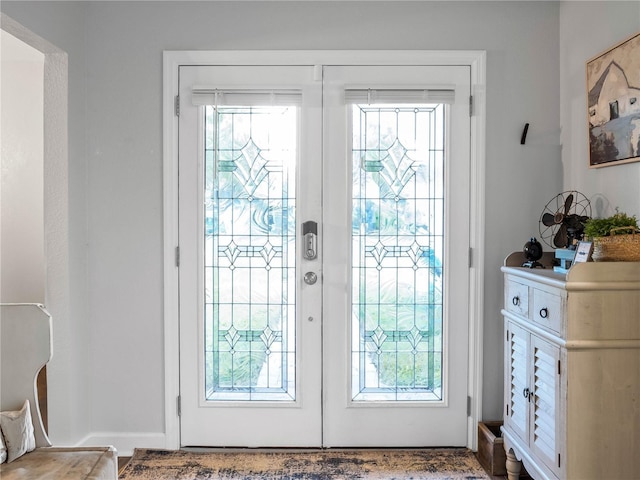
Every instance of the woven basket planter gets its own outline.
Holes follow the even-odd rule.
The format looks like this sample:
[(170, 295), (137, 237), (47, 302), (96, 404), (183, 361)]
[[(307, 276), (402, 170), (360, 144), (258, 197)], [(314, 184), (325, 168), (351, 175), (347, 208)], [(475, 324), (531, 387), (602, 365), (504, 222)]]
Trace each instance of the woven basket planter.
[[(640, 261), (640, 231), (634, 227), (619, 227), (611, 230), (611, 235), (603, 237), (595, 237), (593, 240), (594, 247), (592, 257), (594, 261), (599, 262), (624, 261), (632, 261), (630, 262)], [(633, 233), (621, 234), (614, 234), (618, 231), (630, 231)]]

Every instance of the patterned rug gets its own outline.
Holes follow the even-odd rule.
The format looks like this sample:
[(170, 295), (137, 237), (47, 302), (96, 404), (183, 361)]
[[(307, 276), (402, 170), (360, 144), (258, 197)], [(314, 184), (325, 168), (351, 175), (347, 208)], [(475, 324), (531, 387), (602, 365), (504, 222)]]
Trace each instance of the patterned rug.
[(269, 480), (281, 479), (298, 480), (353, 480), (357, 479), (396, 480), (490, 480), (471, 451), (466, 449), (419, 449), (397, 450), (369, 449), (359, 450), (228, 450), (195, 451), (136, 449), (132, 458), (120, 474), (119, 480), (209, 480), (216, 479)]

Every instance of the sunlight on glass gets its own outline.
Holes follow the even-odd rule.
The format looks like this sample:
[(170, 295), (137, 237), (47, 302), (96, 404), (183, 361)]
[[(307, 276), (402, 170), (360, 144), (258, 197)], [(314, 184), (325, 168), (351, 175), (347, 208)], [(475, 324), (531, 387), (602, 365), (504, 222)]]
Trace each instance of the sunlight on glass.
[(445, 105), (354, 105), (352, 109), (353, 150), (352, 245), (352, 400), (357, 401), (438, 401), (442, 399), (443, 320), (442, 301), (444, 238), (444, 137)]
[(293, 107), (213, 107), (205, 107), (205, 211), (204, 216), (205, 286), (205, 391), (207, 400), (250, 401), (295, 401), (295, 186), (297, 151), (297, 109)]

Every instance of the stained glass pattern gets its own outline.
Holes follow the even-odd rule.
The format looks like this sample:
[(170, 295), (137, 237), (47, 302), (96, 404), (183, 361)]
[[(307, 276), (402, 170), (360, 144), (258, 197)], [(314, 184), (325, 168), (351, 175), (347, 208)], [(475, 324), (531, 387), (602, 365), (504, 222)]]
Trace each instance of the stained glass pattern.
[(444, 217), (445, 105), (353, 105), (352, 109), (353, 129), (352, 284), (352, 400), (357, 401), (442, 401), (443, 317), (442, 311)]
[(205, 394), (207, 400), (236, 401), (295, 401), (295, 187), (297, 112), (295, 107), (257, 107), (207, 106), (205, 110), (205, 200), (204, 218), (205, 232), (205, 314)]

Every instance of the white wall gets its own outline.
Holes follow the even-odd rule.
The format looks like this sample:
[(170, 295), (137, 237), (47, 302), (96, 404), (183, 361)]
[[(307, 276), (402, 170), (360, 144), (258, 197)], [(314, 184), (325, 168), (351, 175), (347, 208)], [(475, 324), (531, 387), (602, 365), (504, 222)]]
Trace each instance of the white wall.
[(44, 55), (3, 30), (0, 42), (1, 106), (0, 133), (1, 156), (0, 193), (0, 303), (45, 303), (45, 260), (44, 256), (43, 181)]
[(589, 157), (587, 120), (586, 62), (631, 36), (640, 32), (640, 2), (570, 2), (562, 3), (560, 11), (561, 41), (560, 64), (561, 114), (564, 184), (567, 189), (577, 189), (591, 199), (594, 218), (613, 214), (616, 207), (640, 218), (640, 162), (595, 169), (588, 169)]
[[(162, 50), (203, 49), (368, 49), (487, 50), (487, 138), (484, 402), (484, 419), (496, 419), (502, 416), (502, 322), (499, 312), (502, 290), (499, 268), (504, 257), (537, 233), (539, 213), (546, 201), (562, 189), (560, 137), (559, 46), (559, 4), (551, 2), (384, 2), (24, 2), (2, 1), (1, 10), (69, 53), (69, 64), (71, 313), (77, 329), (58, 341), (71, 344), (87, 368), (70, 394), (90, 409), (84, 433), (90, 435), (86, 442), (110, 440), (124, 453), (132, 446), (164, 446), (162, 205)], [(527, 121), (530, 125), (527, 145), (520, 145), (521, 130)], [(61, 416), (70, 414), (60, 407)]]
[[(44, 59), (38, 104), (40, 128), (34, 128), (32, 134), (37, 131), (40, 138), (30, 138), (29, 143), (39, 144), (42, 149), (40, 211), (38, 215), (42, 224), (44, 256), (44, 296), (41, 300), (53, 317), (53, 359), (48, 366), (48, 377), (53, 380), (48, 384), (49, 428), (55, 434), (51, 437), (60, 444), (69, 442), (87, 429), (86, 398), (82, 391), (82, 380), (88, 370), (84, 363), (77, 360), (84, 357), (85, 337), (82, 332), (87, 322), (74, 322), (70, 315), (69, 296), (69, 276), (70, 264), (69, 251), (69, 197), (67, 137), (68, 127), (67, 77), (68, 63), (67, 54), (4, 14), (0, 12), (0, 24), (3, 34), (8, 33), (38, 52)], [(14, 85), (2, 93), (12, 97), (21, 89), (18, 85)], [(16, 200), (12, 199), (3, 206), (10, 210), (17, 209)], [(15, 173), (13, 168), (8, 168), (5, 173), (10, 177)], [(28, 83), (29, 79), (22, 76), (19, 81)], [(48, 16), (45, 21), (50, 21), (54, 16)], [(73, 318), (82, 320), (81, 315)]]

